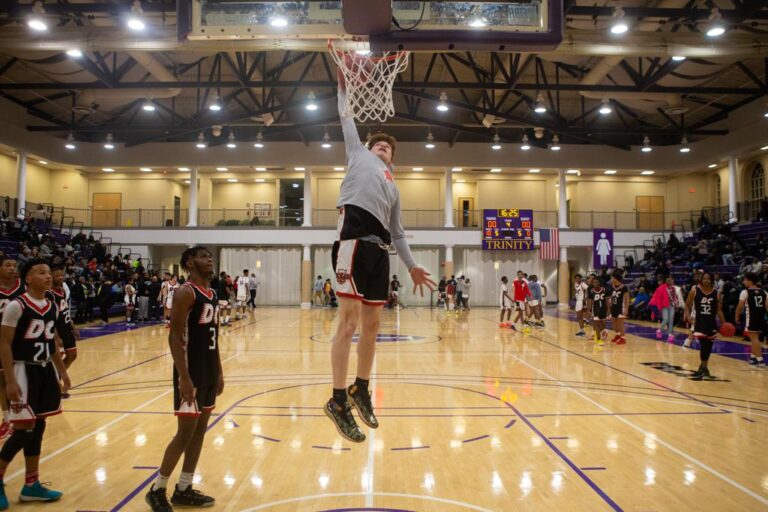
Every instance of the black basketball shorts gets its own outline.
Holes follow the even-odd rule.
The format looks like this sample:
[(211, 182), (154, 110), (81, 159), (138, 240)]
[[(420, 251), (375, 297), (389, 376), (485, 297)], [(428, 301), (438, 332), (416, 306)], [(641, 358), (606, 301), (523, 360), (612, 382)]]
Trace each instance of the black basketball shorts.
[(61, 395), (58, 375), (52, 362), (48, 362), (45, 366), (38, 364), (27, 364), (23, 362), (14, 362), (14, 375), (21, 391), (21, 402), (10, 402), (10, 423), (32, 421), (38, 418), (43, 418), (61, 413)]
[(174, 401), (174, 414), (177, 416), (198, 416), (203, 412), (209, 412), (215, 409), (218, 383), (217, 378), (202, 378), (198, 376), (191, 375), (195, 390), (195, 400), (191, 403), (182, 403), (179, 387), (179, 377), (176, 369), (174, 366), (173, 379)]
[(356, 240), (343, 240), (334, 242), (332, 253), (332, 262), (336, 278), (336, 294), (341, 297), (350, 298), (361, 300), (363, 304), (381, 306), (387, 302), (389, 287), (389, 253), (377, 244), (372, 242)]

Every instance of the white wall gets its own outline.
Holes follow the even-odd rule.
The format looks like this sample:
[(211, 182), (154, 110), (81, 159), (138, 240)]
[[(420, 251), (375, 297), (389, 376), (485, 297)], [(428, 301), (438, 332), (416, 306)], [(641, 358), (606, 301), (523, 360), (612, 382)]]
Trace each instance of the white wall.
[(226, 271), (232, 276), (241, 275), (243, 269), (247, 269), (256, 275), (256, 279), (259, 283), (257, 300), (259, 304), (294, 306), (300, 304), (301, 266), (302, 251), (300, 247), (269, 247), (267, 248), (222, 248), (220, 254), (220, 269)]

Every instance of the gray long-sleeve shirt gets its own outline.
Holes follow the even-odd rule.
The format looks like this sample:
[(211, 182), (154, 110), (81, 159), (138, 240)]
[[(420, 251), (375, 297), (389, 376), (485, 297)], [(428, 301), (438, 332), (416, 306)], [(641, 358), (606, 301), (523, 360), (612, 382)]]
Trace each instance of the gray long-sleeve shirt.
[(345, 91), (338, 90), (338, 104), (341, 124), (345, 141), (347, 160), (347, 171), (342, 184), (337, 206), (352, 205), (362, 208), (370, 213), (389, 231), (392, 242), (403, 262), (409, 270), (416, 265), (405, 237), (400, 210), (400, 196), (392, 174), (393, 166), (385, 164), (380, 158), (369, 151), (360, 140), (353, 118), (342, 114), (345, 102)]

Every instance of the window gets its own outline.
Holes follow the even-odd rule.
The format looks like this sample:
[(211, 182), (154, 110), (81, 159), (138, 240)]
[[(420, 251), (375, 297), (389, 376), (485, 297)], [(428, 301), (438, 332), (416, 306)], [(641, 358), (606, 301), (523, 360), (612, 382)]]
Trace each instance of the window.
[(715, 206), (719, 207), (722, 203), (721, 202), (722, 197), (721, 194), (721, 178), (719, 174), (715, 174), (714, 178), (715, 182)]
[(764, 185), (765, 175), (763, 167), (759, 163), (754, 165), (751, 175), (750, 184), (750, 200), (759, 200), (763, 198), (765, 194), (765, 187)]

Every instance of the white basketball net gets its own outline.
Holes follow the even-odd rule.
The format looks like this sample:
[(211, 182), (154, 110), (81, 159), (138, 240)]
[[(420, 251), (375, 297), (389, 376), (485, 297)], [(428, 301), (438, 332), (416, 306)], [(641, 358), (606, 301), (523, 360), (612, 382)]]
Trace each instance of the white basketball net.
[(352, 115), (361, 122), (372, 121), (384, 122), (395, 114), (392, 91), (395, 77), (407, 68), (408, 62), (408, 52), (384, 52), (381, 56), (372, 57), (358, 54), (355, 50), (340, 50), (334, 47), (333, 43), (329, 41), (329, 48), (335, 62), (343, 74), (346, 88), (346, 100), (343, 112), (345, 116)]

